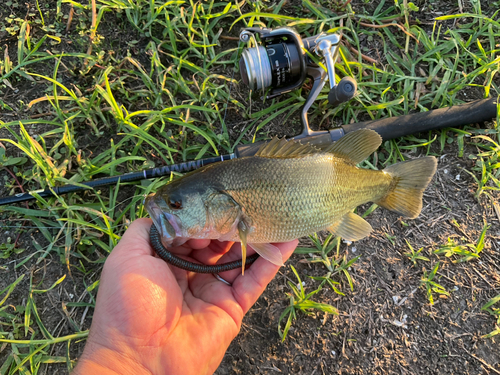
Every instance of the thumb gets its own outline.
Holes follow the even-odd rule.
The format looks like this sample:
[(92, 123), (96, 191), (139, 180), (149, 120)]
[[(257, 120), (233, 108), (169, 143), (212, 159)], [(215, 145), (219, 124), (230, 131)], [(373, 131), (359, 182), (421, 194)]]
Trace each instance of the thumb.
[(151, 219), (142, 218), (134, 221), (132, 223), (123, 235), (118, 244), (112, 251), (110, 257), (122, 257), (124, 256), (129, 257), (149, 255), (153, 255), (154, 253), (149, 240), (150, 230), (152, 223)]

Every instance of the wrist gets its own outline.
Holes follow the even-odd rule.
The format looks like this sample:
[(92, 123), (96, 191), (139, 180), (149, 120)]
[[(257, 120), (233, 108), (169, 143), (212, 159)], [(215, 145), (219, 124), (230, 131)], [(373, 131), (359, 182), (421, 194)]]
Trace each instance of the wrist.
[(77, 366), (71, 374), (76, 375), (98, 374), (101, 375), (121, 375), (125, 374), (138, 375), (148, 375), (153, 374), (148, 369), (134, 359), (129, 357), (114, 350), (87, 342), (84, 352), (78, 361)]

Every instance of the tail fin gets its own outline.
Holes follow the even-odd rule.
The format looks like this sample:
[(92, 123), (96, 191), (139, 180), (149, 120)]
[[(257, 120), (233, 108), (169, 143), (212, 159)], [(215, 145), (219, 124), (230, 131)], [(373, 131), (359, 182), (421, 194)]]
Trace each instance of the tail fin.
[(389, 166), (383, 171), (393, 177), (393, 186), (391, 190), (383, 199), (376, 203), (383, 207), (413, 219), (419, 215), (422, 208), (422, 197), (425, 189), (431, 180), (436, 170), (437, 164), (436, 158), (431, 156), (403, 162)]

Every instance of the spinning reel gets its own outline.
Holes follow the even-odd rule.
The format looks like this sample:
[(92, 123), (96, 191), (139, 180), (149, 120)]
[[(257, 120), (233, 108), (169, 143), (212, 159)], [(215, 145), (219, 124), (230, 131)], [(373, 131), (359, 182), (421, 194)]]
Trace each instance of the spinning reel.
[[(355, 80), (350, 77), (344, 77), (336, 84), (335, 77), (335, 61), (338, 55), (340, 36), (336, 34), (327, 34), (323, 33), (310, 37), (302, 39), (294, 29), (286, 27), (273, 29), (251, 27), (243, 30), (240, 34), (240, 41), (245, 42), (254, 41), (255, 47), (244, 49), (239, 63), (242, 80), (252, 91), (260, 90), (267, 91), (266, 99), (272, 98), (297, 89), (302, 86), (308, 76), (313, 80), (313, 86), (302, 110), (301, 119), (304, 127), (303, 132), (293, 139), (303, 138), (314, 134), (331, 133), (333, 131), (312, 131), (308, 125), (307, 112), (322, 90), (327, 78), (330, 84), (328, 99), (330, 105), (336, 106), (353, 98), (356, 93), (357, 85)], [(308, 54), (315, 55), (324, 61), (327, 72), (310, 58)], [(255, 35), (259, 35), (261, 43), (257, 43)]]

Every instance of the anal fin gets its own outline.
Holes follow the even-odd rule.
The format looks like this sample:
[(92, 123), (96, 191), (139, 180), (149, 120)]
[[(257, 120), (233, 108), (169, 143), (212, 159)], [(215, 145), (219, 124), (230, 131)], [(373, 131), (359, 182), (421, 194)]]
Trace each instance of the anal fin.
[(361, 239), (369, 235), (372, 230), (371, 225), (365, 220), (358, 215), (350, 212), (343, 216), (340, 220), (332, 225), (327, 229), (334, 234), (340, 236), (344, 239), (348, 241), (356, 241)]

